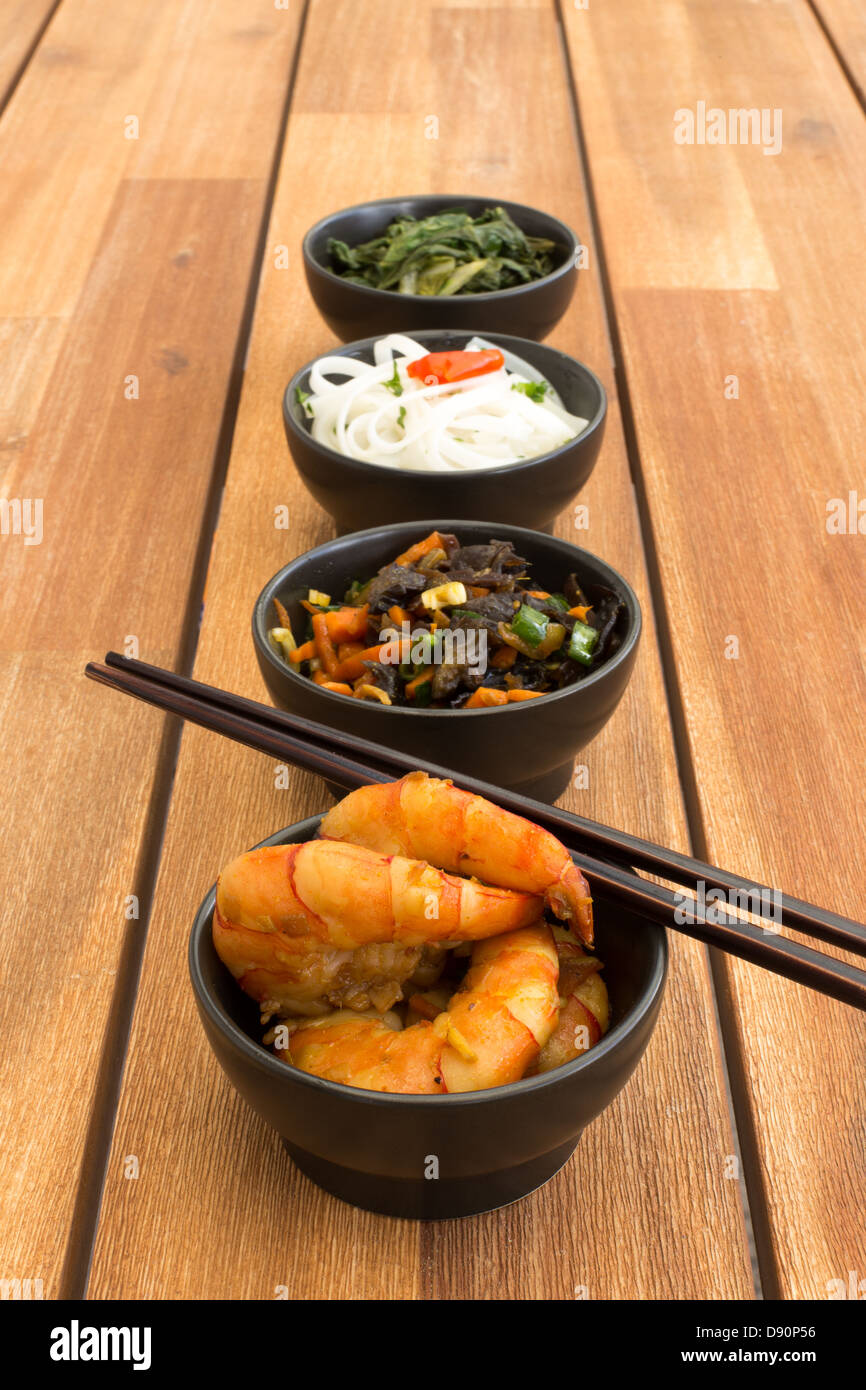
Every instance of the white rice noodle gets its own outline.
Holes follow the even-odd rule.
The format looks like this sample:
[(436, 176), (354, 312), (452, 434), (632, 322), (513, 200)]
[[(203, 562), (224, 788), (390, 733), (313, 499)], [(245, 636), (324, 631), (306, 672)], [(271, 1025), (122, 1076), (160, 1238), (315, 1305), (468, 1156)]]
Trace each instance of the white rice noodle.
[[(550, 386), (541, 403), (512, 388), (521, 383), (542, 380), (530, 366), (509, 354), (504, 368), (456, 383), (427, 385), (406, 373), (410, 362), (425, 356), (428, 350), (404, 335), (393, 334), (375, 343), (373, 365), (345, 357), (327, 356), (318, 360), (311, 369), (306, 407), (313, 438), (347, 456), (373, 464), (417, 471), (472, 470), (506, 466), (552, 451), (583, 432), (589, 421), (570, 414)], [(471, 349), (494, 346), (476, 338), (468, 345)], [(399, 395), (385, 383), (395, 380), (395, 369), (401, 390)]]

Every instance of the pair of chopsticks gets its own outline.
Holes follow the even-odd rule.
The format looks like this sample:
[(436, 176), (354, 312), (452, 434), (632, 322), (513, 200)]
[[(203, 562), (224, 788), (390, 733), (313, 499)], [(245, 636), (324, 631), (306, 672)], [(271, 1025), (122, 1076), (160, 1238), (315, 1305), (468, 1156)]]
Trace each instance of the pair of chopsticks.
[[(588, 819), (343, 732), (110, 651), (104, 663), (88, 663), (86, 676), (267, 754), (311, 772), (348, 789), (375, 782), (390, 781), (414, 770), (454, 780), (459, 786), (543, 827), (563, 842), (582, 871), (613, 900), (651, 920), (856, 1007), (866, 1010), (866, 972), (780, 934), (792, 930), (866, 956), (866, 926), (742, 878), (735, 874)], [(636, 874), (636, 867), (695, 891), (677, 894)], [(740, 910), (765, 919), (769, 924), (761, 928), (740, 915)], [(712, 889), (720, 889), (725, 899), (713, 901)], [(706, 902), (720, 920), (707, 919)], [(704, 885), (702, 904), (697, 895), (700, 882)]]

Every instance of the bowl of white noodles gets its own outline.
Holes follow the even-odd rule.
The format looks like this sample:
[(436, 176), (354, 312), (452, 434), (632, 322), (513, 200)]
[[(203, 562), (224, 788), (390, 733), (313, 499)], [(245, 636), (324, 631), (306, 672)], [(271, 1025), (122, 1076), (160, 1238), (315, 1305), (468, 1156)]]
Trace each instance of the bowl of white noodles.
[(552, 347), (499, 333), (482, 336), (465, 331), (426, 330), (373, 338), (339, 347), (307, 364), (291, 380), (284, 395), (283, 416), (290, 453), (306, 486), (344, 533), (380, 524), (446, 514), (546, 529), (573, 500), (592, 472), (601, 444), (606, 413), (605, 389), (589, 367)]

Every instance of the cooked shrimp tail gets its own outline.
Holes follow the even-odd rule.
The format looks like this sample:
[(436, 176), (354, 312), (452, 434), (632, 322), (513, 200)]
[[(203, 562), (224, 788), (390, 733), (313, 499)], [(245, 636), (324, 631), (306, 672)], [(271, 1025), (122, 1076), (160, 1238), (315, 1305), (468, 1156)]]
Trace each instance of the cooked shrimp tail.
[(460, 878), (422, 862), (395, 854), (384, 855), (359, 845), (319, 840), (298, 845), (279, 845), (251, 851), (232, 862), (220, 875), (212, 933), (217, 953), (244, 989), (262, 1004), (262, 1013), (316, 1015), (337, 1007), (387, 1009), (402, 996), (402, 984), (432, 959), (430, 950), (489, 937), (524, 927), (538, 919), (542, 900), (531, 892), (510, 890)]
[(559, 966), (560, 1013), (555, 1028), (541, 1051), (534, 1069), (539, 1072), (548, 1071), (578, 1057), (595, 1045), (608, 1030), (610, 1021), (610, 1009), (607, 989), (600, 973), (603, 964), (595, 957), (585, 954), (562, 928), (554, 928)]
[(329, 839), (345, 841), (387, 854), (398, 854), (424, 860), (452, 873), (472, 875), (485, 882), (503, 888), (543, 895), (545, 902), (560, 919), (575, 927), (583, 942), (591, 944), (593, 936), (592, 903), (589, 886), (564, 846), (550, 833), (476, 795), (462, 791), (451, 783), (416, 772), (394, 782), (361, 787), (347, 796), (325, 816), (319, 833)]

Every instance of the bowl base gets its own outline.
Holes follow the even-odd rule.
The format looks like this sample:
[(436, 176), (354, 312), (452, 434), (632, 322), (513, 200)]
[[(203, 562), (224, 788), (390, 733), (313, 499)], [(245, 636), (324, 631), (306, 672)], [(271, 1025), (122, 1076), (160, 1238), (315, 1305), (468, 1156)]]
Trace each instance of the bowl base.
[(526, 1163), (485, 1175), (448, 1179), (395, 1179), (345, 1168), (296, 1147), (282, 1137), (282, 1143), (299, 1169), (316, 1184), (337, 1198), (360, 1208), (384, 1215), (419, 1220), (440, 1220), (471, 1216), (506, 1206), (526, 1196), (549, 1181), (565, 1164), (575, 1149), (579, 1135), (559, 1147)]
[(555, 768), (539, 777), (512, 785), (508, 788), (517, 793), (551, 805), (567, 790), (573, 774), (574, 760), (570, 761)]

